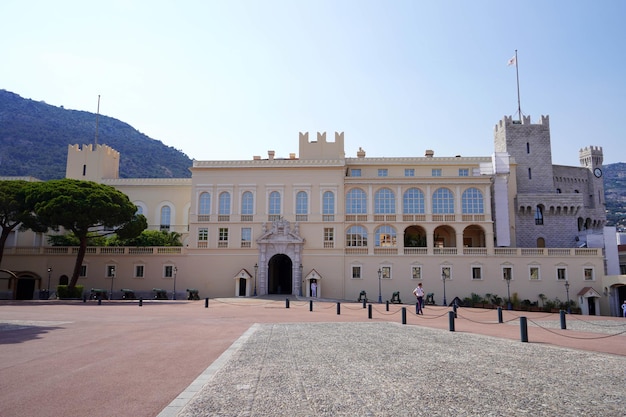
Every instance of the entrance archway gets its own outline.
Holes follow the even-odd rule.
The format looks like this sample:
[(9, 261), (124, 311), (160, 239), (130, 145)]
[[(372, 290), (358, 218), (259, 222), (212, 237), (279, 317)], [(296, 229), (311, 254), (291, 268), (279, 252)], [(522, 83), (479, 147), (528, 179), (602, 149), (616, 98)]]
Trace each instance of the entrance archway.
[(269, 260), (268, 267), (268, 294), (292, 294), (292, 278), (293, 264), (291, 260), (287, 255), (281, 254), (276, 254)]

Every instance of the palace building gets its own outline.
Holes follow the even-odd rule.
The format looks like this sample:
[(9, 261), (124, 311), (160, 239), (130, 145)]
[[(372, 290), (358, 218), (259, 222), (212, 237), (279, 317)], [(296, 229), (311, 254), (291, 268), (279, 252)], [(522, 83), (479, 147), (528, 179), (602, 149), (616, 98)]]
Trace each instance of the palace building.
[[(440, 156), (428, 149), (421, 156), (369, 157), (361, 147), (354, 156), (345, 156), (344, 133), (299, 134), (299, 151), (280, 158), (274, 152), (238, 161), (193, 161), (191, 179), (119, 179), (119, 153), (106, 145), (69, 146), (66, 177), (108, 184), (127, 194), (147, 218), (150, 229), (174, 231), (183, 235), (184, 247), (90, 247), (79, 282), (86, 288), (113, 288), (116, 298), (124, 287), (151, 299), (153, 288), (164, 289), (170, 297), (185, 298), (187, 289), (197, 289), (201, 297), (245, 297), (270, 294), (356, 301), (364, 290), (369, 301), (388, 301), (396, 291), (407, 303), (412, 301), (411, 291), (421, 282), (438, 305), (471, 296), (490, 294), (536, 302), (544, 298), (576, 301), (584, 314), (619, 315), (620, 300), (626, 299), (626, 276), (620, 276), (614, 228), (606, 228), (601, 147), (592, 146), (579, 150), (579, 166), (552, 165), (549, 118), (543, 115), (537, 124), (524, 116), (520, 121), (506, 116), (494, 127), (494, 154), (482, 157)], [(53, 275), (55, 285), (62, 275), (70, 276), (75, 256), (72, 248), (48, 247), (44, 237), (17, 231), (9, 240), (2, 267), (33, 277), (32, 289), (0, 288), (4, 298), (34, 297)]]

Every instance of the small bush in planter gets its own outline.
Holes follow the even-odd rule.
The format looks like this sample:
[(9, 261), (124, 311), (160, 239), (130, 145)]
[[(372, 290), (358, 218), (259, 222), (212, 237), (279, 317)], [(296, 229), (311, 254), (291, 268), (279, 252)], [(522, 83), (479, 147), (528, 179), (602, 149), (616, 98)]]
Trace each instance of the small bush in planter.
[(78, 299), (82, 298), (84, 287), (81, 285), (77, 285), (71, 289), (66, 285), (57, 285), (57, 292), (58, 298), (63, 299)]

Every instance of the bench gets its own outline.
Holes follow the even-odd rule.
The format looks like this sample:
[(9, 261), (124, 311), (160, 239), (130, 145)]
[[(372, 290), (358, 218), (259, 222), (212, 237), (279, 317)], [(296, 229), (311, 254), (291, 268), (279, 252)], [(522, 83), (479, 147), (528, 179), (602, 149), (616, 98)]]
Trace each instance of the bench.
[(136, 298), (136, 294), (135, 296), (134, 290), (130, 289), (121, 289), (122, 294), (123, 292), (122, 299), (135, 300)]
[(198, 292), (200, 292), (196, 289), (188, 289), (186, 290), (188, 293), (188, 300), (200, 300)]
[(157, 288), (153, 288), (154, 293), (155, 291), (155, 296), (154, 298), (158, 300), (167, 300), (167, 291), (162, 289)]

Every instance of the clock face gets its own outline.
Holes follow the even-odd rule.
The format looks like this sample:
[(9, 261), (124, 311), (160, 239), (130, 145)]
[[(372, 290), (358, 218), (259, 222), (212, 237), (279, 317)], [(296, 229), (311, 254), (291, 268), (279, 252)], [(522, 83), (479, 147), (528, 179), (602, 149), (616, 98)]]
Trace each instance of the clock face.
[(594, 175), (598, 178), (600, 178), (602, 175), (602, 170), (600, 168), (596, 168), (595, 170), (594, 168)]

